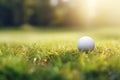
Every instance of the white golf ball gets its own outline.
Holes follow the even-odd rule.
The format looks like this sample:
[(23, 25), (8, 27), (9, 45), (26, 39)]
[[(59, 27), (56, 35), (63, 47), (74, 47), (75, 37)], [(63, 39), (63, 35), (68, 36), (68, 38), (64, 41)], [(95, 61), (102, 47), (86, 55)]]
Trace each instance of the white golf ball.
[(85, 52), (93, 50), (95, 46), (95, 42), (94, 41), (91, 37), (85, 36), (81, 38), (78, 40), (78, 49), (81, 51), (87, 51)]

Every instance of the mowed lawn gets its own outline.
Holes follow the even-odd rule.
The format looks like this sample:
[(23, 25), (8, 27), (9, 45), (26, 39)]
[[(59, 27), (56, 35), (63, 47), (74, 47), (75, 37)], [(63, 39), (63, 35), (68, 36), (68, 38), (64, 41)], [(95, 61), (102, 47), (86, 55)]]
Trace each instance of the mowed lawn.
[[(0, 80), (119, 80), (120, 78), (120, 33), (119, 28), (103, 28), (105, 29), (99, 28), (101, 29), (87, 30), (88, 31), (80, 30), (75, 30), (59, 29), (49, 30), (45, 29), (39, 30), (33, 30), (29, 31), (25, 30), (1, 30), (0, 33)], [(83, 52), (78, 51), (77, 46), (77, 42), (79, 38), (86, 35), (92, 37), (95, 41), (95, 49), (87, 54)]]

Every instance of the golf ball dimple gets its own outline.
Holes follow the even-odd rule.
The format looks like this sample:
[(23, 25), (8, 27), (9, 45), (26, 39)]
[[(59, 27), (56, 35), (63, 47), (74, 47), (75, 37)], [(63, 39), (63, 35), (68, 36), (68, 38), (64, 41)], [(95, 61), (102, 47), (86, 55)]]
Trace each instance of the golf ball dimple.
[(95, 42), (94, 41), (91, 37), (87, 36), (83, 36), (85, 37), (81, 37), (78, 41), (78, 49), (81, 51), (89, 51), (93, 50), (95, 46)]

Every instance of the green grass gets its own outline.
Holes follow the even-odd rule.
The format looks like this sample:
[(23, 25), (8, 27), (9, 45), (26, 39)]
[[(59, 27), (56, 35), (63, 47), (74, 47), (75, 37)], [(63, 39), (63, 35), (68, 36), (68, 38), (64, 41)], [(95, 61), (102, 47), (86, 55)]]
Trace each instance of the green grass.
[[(91, 31), (69, 30), (66, 31), (62, 30), (47, 30), (27, 31), (22, 31), (20, 30), (16, 31), (12, 30), (0, 31), (0, 80), (119, 80), (120, 78), (120, 34), (119, 29), (115, 29), (111, 28), (110, 29), (106, 28), (108, 29), (90, 30)], [(94, 38), (96, 44), (95, 49), (87, 54), (83, 52), (78, 51), (77, 46), (77, 40), (84, 35), (88, 35)]]

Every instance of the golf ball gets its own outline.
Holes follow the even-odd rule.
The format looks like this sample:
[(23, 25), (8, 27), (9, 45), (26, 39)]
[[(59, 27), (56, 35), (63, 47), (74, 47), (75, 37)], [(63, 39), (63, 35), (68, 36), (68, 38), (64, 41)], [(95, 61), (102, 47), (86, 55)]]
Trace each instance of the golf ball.
[(81, 51), (87, 51), (85, 52), (93, 50), (95, 46), (95, 43), (93, 39), (92, 38), (88, 36), (83, 36), (85, 37), (81, 37), (78, 41), (78, 49)]

